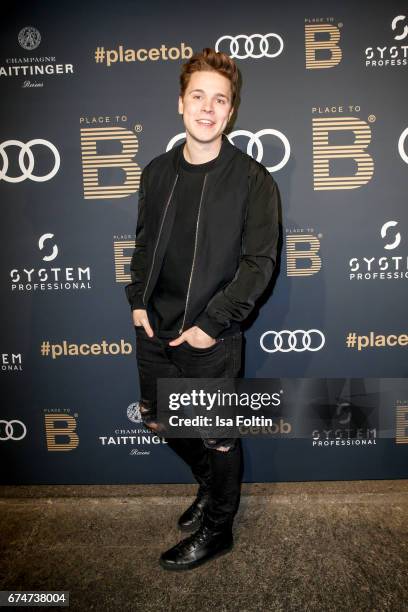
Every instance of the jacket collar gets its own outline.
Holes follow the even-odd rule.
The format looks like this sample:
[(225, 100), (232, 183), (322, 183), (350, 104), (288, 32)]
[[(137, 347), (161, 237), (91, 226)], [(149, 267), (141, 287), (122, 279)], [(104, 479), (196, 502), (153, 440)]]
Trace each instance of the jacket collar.
[[(226, 135), (223, 132), (222, 137), (222, 141), (220, 153), (221, 158), (220, 161), (220, 165), (224, 165), (230, 161), (238, 151), (237, 147), (230, 143), (230, 142)], [(182, 154), (182, 150), (184, 145), (186, 141), (183, 139), (182, 143), (173, 148), (173, 157), (172, 159), (175, 170), (178, 172), (180, 160)]]

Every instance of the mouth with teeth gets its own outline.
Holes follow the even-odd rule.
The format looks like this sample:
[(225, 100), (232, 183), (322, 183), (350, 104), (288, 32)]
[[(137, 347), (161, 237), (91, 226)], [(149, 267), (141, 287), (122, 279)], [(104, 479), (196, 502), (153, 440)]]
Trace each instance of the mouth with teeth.
[(199, 119), (201, 120), (197, 120), (197, 122), (199, 125), (204, 127), (207, 128), (211, 127), (215, 125), (215, 122), (205, 119)]

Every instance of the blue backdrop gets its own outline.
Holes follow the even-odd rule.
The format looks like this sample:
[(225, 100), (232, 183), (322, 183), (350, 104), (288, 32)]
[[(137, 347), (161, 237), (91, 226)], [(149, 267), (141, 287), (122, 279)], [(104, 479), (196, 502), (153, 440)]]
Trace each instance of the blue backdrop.
[[(181, 140), (184, 126), (177, 110), (179, 67), (195, 51), (210, 46), (234, 56), (242, 77), (241, 101), (229, 139), (267, 167), (280, 187), (282, 234), (279, 265), (273, 282), (246, 325), (245, 376), (272, 379), (284, 390), (288, 379), (305, 393), (304, 401), (290, 404), (283, 417), (292, 434), (245, 439), (246, 481), (384, 478), (407, 478), (408, 423), (406, 298), (408, 278), (407, 221), (408, 127), (406, 78), (408, 57), (408, 15), (405, 3), (389, 2), (376, 5), (367, 2), (247, 3), (190, 6), (177, 2), (100, 2), (96, 3), (8, 2), (3, 10), (0, 62), (2, 97), (0, 157), (2, 317), (1, 321), (2, 397), (0, 420), (1, 483), (113, 483), (190, 481), (188, 470), (163, 442), (143, 429), (137, 414), (138, 388), (133, 327), (125, 292), (137, 218), (137, 197), (141, 170), (153, 158)], [(338, 379), (318, 409), (311, 388), (315, 379)], [(321, 419), (309, 426), (311, 411)]]

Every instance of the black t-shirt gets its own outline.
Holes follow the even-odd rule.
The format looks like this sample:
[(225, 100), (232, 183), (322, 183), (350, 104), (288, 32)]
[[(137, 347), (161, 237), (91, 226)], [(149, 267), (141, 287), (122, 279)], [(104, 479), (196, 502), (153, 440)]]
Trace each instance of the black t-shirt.
[(214, 169), (221, 159), (222, 151), (222, 146), (219, 155), (214, 159), (202, 164), (191, 164), (185, 160), (183, 152), (180, 157), (179, 176), (173, 196), (176, 200), (171, 204), (176, 206), (176, 212), (171, 234), (169, 240), (158, 279), (149, 301), (148, 308), (149, 320), (156, 334), (166, 338), (173, 338), (179, 335), (179, 331), (183, 322), (189, 282), (192, 268), (198, 212), (205, 174)]

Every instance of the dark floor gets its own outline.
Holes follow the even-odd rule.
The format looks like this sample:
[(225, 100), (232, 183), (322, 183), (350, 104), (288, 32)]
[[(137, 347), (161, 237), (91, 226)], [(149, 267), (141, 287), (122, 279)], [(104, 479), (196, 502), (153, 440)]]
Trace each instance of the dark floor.
[(160, 553), (178, 541), (180, 534), (175, 526), (179, 514), (190, 504), (195, 488), (190, 485), (66, 486), (0, 487), (0, 590), (70, 590), (70, 610), (118, 610), (205, 612), (323, 611), (374, 612), (408, 611), (408, 480), (389, 481), (316, 482), (244, 485), (242, 501), (235, 528), (235, 546), (233, 552), (189, 572), (165, 572), (157, 563)]

